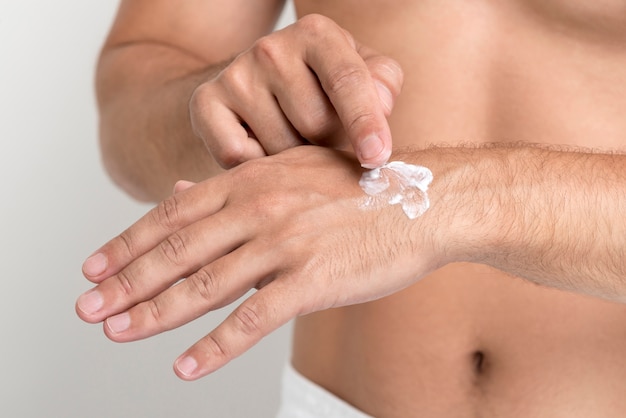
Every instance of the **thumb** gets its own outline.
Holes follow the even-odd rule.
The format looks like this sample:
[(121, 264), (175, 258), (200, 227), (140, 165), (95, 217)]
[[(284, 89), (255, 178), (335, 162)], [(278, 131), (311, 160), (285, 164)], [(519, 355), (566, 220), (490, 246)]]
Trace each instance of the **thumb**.
[(397, 62), (387, 57), (379, 55), (364, 59), (371, 74), (377, 89), (380, 101), (385, 111), (386, 116), (390, 115), (396, 100), (401, 91), (404, 77), (402, 69)]
[(175, 183), (173, 190), (173, 194), (176, 194), (181, 192), (191, 187), (196, 184), (196, 183), (189, 181), (184, 180), (180, 180)]

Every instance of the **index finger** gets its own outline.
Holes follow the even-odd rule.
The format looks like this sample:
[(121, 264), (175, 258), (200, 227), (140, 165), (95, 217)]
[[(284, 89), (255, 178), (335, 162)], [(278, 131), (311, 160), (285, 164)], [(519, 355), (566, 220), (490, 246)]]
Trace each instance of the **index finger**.
[[(309, 38), (316, 44), (307, 46), (304, 59), (317, 75), (323, 88), (334, 107), (362, 166), (366, 168), (376, 168), (386, 163), (391, 153), (391, 133), (376, 85), (364, 60), (358, 52), (354, 41), (348, 33), (337, 27), (329, 29), (330, 20), (321, 17), (317, 18), (312, 17), (303, 23), (313, 35)], [(324, 47), (331, 44), (332, 48)]]
[[(83, 273), (88, 280), (98, 283), (120, 271), (132, 261), (152, 249), (172, 233), (220, 210), (224, 205), (228, 188), (217, 186), (217, 180), (222, 175), (191, 187), (164, 200), (122, 233), (105, 244), (85, 261), (82, 267)], [(215, 184), (210, 188), (209, 182)]]

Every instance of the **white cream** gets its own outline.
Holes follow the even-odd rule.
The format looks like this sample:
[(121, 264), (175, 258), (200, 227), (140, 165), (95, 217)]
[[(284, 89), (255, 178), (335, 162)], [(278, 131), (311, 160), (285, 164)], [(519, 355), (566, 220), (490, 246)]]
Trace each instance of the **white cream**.
[(379, 168), (364, 172), (359, 182), (360, 186), (368, 196), (362, 203), (362, 207), (378, 207), (382, 204), (396, 205), (400, 204), (404, 212), (409, 219), (414, 219), (426, 212), (430, 205), (427, 193), (428, 187), (433, 179), (432, 172), (426, 167), (408, 164), (401, 161), (392, 161)]

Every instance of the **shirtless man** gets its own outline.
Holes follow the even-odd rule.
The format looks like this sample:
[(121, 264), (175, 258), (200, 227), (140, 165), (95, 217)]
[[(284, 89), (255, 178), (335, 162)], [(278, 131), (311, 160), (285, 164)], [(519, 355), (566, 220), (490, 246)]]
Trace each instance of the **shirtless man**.
[[(298, 23), (268, 36), (283, 5), (283, 1), (212, 0), (123, 0), (97, 70), (103, 156), (111, 176), (130, 194), (145, 201), (165, 198), (178, 178), (206, 182), (177, 182), (176, 193), (88, 259), (82, 270), (97, 286), (78, 299), (77, 312), (86, 322), (105, 322), (105, 335), (116, 341), (132, 341), (177, 327), (213, 309), (227, 305), (253, 287), (260, 289), (238, 306), (225, 322), (176, 360), (175, 371), (182, 379), (194, 380), (226, 364), (277, 327), (296, 317), (292, 364), (296, 371), (361, 412), (375, 417), (626, 417), (626, 162), (626, 2), (622, 0), (384, 1), (296, 0)], [(424, 165), (433, 171), (428, 212), (410, 221), (398, 206), (363, 207), (358, 180), (365, 167), (378, 167), (388, 159)]]

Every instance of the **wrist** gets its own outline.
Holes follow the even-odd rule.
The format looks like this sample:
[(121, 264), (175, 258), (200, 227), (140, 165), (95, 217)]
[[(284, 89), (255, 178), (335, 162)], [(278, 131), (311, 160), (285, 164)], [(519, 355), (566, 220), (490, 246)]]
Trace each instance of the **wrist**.
[(433, 148), (417, 151), (408, 151), (398, 150), (392, 155), (391, 160), (399, 160), (412, 164), (425, 166), (433, 172), (433, 180), (428, 191), (430, 206), (427, 212), (413, 223), (411, 233), (414, 238), (420, 240), (429, 239), (434, 252), (435, 263), (438, 267), (454, 262), (468, 262), (487, 263), (490, 254), (498, 250), (502, 241), (509, 238), (502, 231), (510, 230), (510, 220), (502, 209), (502, 198), (508, 192), (504, 174), (507, 169), (506, 154), (485, 148), (475, 148), (455, 147), (453, 148)]

